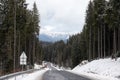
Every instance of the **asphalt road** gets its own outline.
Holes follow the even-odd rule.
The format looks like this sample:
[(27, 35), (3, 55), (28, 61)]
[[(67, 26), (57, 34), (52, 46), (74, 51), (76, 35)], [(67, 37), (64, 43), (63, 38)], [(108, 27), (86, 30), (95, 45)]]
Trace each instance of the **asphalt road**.
[(53, 70), (49, 70), (51, 71), (47, 71), (43, 76), (43, 80), (92, 80), (90, 79), (86, 78), (79, 75), (74, 74), (66, 71), (61, 71)]

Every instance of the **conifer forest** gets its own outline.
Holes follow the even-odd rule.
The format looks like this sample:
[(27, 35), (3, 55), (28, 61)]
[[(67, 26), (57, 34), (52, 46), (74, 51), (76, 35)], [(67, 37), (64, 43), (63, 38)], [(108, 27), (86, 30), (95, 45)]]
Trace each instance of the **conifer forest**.
[(70, 38), (66, 41), (61, 40), (54, 43), (47, 42), (41, 41), (39, 37), (40, 29), (41, 26), (39, 25), (40, 21), (40, 14), (37, 8), (36, 3), (33, 4), (33, 9), (29, 10), (27, 7), (26, 1), (24, 0), (0, 0), (0, 75), (11, 73), (16, 70), (16, 72), (21, 70), (21, 67), (19, 62), (20, 56), (23, 51), (25, 52), (28, 58), (27, 59), (27, 66), (28, 64), (31, 69), (35, 62), (38, 63), (42, 63), (42, 61), (48, 61), (59, 65), (60, 66), (69, 67), (73, 68), (77, 65), (83, 60), (87, 60), (91, 61), (96, 59), (110, 57), (117, 59), (120, 55), (120, 0), (108, 0), (110, 1), (102, 0), (93, 0), (89, 1), (88, 7), (87, 7), (84, 26), (82, 31), (69, 37)]

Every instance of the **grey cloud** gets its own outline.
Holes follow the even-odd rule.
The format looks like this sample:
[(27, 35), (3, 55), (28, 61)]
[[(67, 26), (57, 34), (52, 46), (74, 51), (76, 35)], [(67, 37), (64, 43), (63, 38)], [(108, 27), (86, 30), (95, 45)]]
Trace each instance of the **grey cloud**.
[[(85, 14), (89, 0), (35, 0), (37, 3), (38, 8), (40, 12), (41, 18), (41, 23), (40, 23), (43, 28), (46, 26), (50, 26), (54, 28), (50, 31), (57, 32), (80, 32), (82, 29), (84, 24)], [(33, 0), (28, 0), (30, 1), (26, 0), (30, 3), (33, 3)]]

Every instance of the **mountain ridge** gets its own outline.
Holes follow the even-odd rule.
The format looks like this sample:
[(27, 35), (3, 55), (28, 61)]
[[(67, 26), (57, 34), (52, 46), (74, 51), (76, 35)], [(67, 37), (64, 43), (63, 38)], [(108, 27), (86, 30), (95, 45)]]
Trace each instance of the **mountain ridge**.
[(52, 33), (48, 32), (46, 33), (41, 33), (39, 37), (39, 38), (41, 41), (52, 42), (61, 41), (59, 40), (67, 41), (65, 40), (69, 39), (69, 36), (72, 34), (66, 33), (62, 33), (58, 32)]

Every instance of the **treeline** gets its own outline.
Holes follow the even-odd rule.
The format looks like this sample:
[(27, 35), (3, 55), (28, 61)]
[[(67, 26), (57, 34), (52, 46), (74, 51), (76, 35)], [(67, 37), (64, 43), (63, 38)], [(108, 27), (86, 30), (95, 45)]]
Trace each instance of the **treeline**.
[(86, 52), (86, 48), (84, 44), (85, 43), (84, 39), (85, 39), (82, 33), (81, 34), (77, 34), (73, 36), (71, 36), (67, 42), (67, 43), (63, 41), (62, 40), (54, 43), (48, 43), (50, 44), (46, 43), (48, 44), (43, 43), (42, 46), (42, 60), (49, 61), (59, 65), (59, 66), (70, 67), (72, 68), (79, 64), (82, 60), (87, 60), (88, 58)]
[(83, 32), (85, 35), (86, 39), (85, 39), (87, 43), (88, 47), (87, 49), (89, 58), (89, 60), (97, 58), (104, 58), (108, 56), (112, 56), (111, 55), (115, 57), (116, 59), (118, 55), (120, 50), (120, 24), (119, 26), (120, 18), (120, 1), (118, 0), (108, 0), (110, 1), (102, 0), (92, 0), (94, 1), (90, 1), (90, 3), (89, 3), (87, 12), (86, 21), (83, 31)]
[(60, 41), (45, 47), (43, 47), (44, 59), (50, 61), (51, 61), (62, 66), (67, 66), (74, 67), (79, 64), (82, 60), (87, 60), (92, 61), (90, 60), (96, 59), (108, 57), (112, 56), (113, 58), (114, 56), (117, 61), (117, 56), (120, 56), (120, 19), (120, 0), (108, 0), (110, 1), (102, 0), (94, 0), (89, 2), (88, 8), (86, 12), (86, 18), (84, 27), (81, 33), (71, 36), (69, 40), (65, 43), (62, 41)]
[[(32, 10), (28, 10), (27, 7), (26, 1), (24, 0), (0, 0), (0, 74), (8, 73), (9, 72), (13, 72), (14, 64), (15, 66), (15, 70), (18, 71), (21, 69), (20, 62), (20, 56), (23, 51), (25, 52), (28, 58), (27, 57), (28, 63), (27, 61), (28, 65), (34, 65), (32, 64), (36, 61), (40, 62), (41, 55), (40, 54), (41, 50), (40, 52), (39, 37), (39, 27), (40, 29), (39, 22), (40, 22), (39, 18), (39, 14), (35, 2)], [(14, 62), (14, 45), (15, 47), (15, 65)], [(15, 43), (14, 41), (16, 40), (16, 45), (13, 44)], [(13, 31), (16, 30), (16, 33)], [(16, 29), (15, 27), (16, 25)]]

